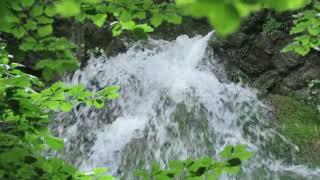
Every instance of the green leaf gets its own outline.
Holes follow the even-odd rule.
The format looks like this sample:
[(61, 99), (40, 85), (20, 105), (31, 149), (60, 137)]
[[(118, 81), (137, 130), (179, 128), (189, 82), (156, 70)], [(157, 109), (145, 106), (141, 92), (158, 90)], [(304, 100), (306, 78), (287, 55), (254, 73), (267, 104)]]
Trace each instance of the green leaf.
[(72, 103), (68, 102), (63, 102), (60, 107), (60, 109), (64, 112), (70, 112), (71, 111), (73, 107)]
[(53, 23), (53, 18), (49, 18), (44, 16), (41, 16), (36, 19), (38, 22), (38, 23), (43, 24), (49, 24)]
[(310, 47), (306, 46), (296, 46), (294, 50), (296, 50), (294, 51), (303, 56), (307, 55), (310, 51)]
[[(234, 0), (230, 1), (206, 0), (176, 0), (176, 4), (182, 9), (184, 14), (188, 14), (197, 17), (207, 17), (212, 25), (214, 26), (218, 34), (225, 36), (230, 34), (234, 32), (238, 29), (243, 18), (249, 16), (253, 12), (257, 11), (263, 8), (268, 8), (275, 9), (279, 11), (287, 10), (291, 10), (303, 7), (311, 1), (309, 0), (280, 0), (276, 1), (272, 0), (265, 0), (261, 1), (253, 0)], [(299, 27), (299, 32), (301, 29)]]
[(93, 171), (95, 175), (99, 175), (104, 173), (108, 171), (108, 169), (106, 168), (95, 168)]
[(149, 179), (149, 175), (148, 172), (147, 172), (143, 170), (138, 170), (134, 172), (134, 176), (142, 177), (144, 179)]
[(7, 82), (8, 86), (9, 84), (13, 86), (27, 88), (25, 87), (30, 87), (31, 85), (30, 81), (27, 77), (21, 76), (17, 76), (19, 77), (15, 77), (8, 80)]
[(10, 5), (13, 10), (20, 11), (22, 10), (22, 8), (18, 1), (9, 1)]
[(295, 49), (297, 45), (293, 43), (288, 45), (284, 48), (283, 48), (281, 52), (288, 53), (286, 52), (294, 51), (294, 49)]
[(112, 29), (112, 33), (114, 37), (115, 35), (115, 37), (120, 35), (123, 31), (122, 26), (119, 24), (115, 25)]
[(310, 41), (310, 44), (309, 44), (311, 48), (315, 48), (319, 46), (320, 44), (320, 39), (316, 38), (312, 38)]
[(23, 27), (19, 26), (20, 27), (17, 27), (13, 29), (12, 29), (10, 33), (11, 33), (18, 39), (20, 39), (26, 35), (27, 33), (25, 29)]
[(316, 27), (313, 26), (309, 27), (308, 26), (308, 31), (312, 36), (316, 36), (320, 34), (320, 27)]
[(164, 19), (170, 23), (177, 24), (181, 24), (182, 20), (182, 17), (177, 14), (173, 13), (168, 13), (163, 15)]
[(308, 24), (306, 23), (299, 23), (297, 24), (291, 29), (290, 34), (295, 34), (300, 33), (306, 30), (308, 26)]
[(137, 12), (134, 16), (135, 18), (140, 19), (145, 19), (146, 17), (146, 13), (143, 11), (139, 11), (141, 12)]
[(234, 151), (234, 147), (229, 145), (230, 146), (226, 146), (222, 152), (219, 153), (221, 154), (219, 154), (222, 158), (226, 159), (230, 157)]
[(147, 39), (148, 37), (145, 31), (143, 30), (145, 29), (139, 28), (135, 28), (134, 30), (134, 34), (136, 38), (141, 39)]
[(55, 150), (60, 150), (64, 147), (64, 143), (63, 139), (57, 138), (49, 135), (44, 137), (46, 142), (50, 147), (51, 148)]
[(55, 110), (59, 108), (60, 104), (59, 102), (55, 101), (49, 101), (51, 102), (47, 102), (49, 103), (47, 104), (50, 109)]
[(162, 23), (163, 19), (162, 15), (158, 13), (155, 14), (154, 13), (151, 19), (151, 23), (154, 27), (158, 27)]
[(174, 161), (170, 161), (169, 163), (169, 167), (172, 169), (183, 170), (184, 169), (183, 162), (182, 162), (178, 160)]
[(112, 176), (108, 176), (104, 175), (102, 176), (100, 176), (96, 179), (101, 180), (115, 180)]
[(267, 7), (275, 9), (279, 11), (292, 10), (303, 7), (303, 6), (307, 5), (310, 1), (308, 0), (276, 0), (278, 1), (271, 0), (267, 0), (265, 4), (266, 4)]
[(140, 28), (144, 30), (145, 32), (150, 33), (148, 32), (153, 32), (154, 30), (152, 27), (147, 24), (140, 24), (135, 26), (137, 27), (135, 28)]
[(250, 159), (253, 155), (254, 154), (248, 151), (246, 146), (244, 145), (237, 145), (236, 147), (235, 145), (233, 156), (231, 157), (235, 158), (239, 158), (242, 162), (243, 161)]
[(206, 175), (206, 179), (211, 180), (217, 180), (219, 176), (220, 175), (218, 175), (215, 173), (210, 173)]
[(107, 16), (106, 14), (97, 14), (91, 17), (91, 18), (95, 25), (99, 26), (97, 27), (102, 27), (104, 24), (106, 20)]
[(21, 2), (22, 6), (26, 7), (30, 7), (32, 4), (33, 6), (34, 0), (21, 0)]
[(239, 173), (240, 171), (240, 167), (236, 166), (234, 167), (232, 167), (224, 168), (224, 171), (231, 174), (235, 174), (234, 175)]
[(219, 34), (224, 36), (230, 34), (238, 29), (240, 25), (241, 19), (237, 14), (236, 10), (231, 6), (229, 5), (221, 4), (217, 4), (217, 5), (210, 7), (212, 8), (212, 12), (209, 15), (209, 19), (211, 24), (213, 24)]
[(37, 28), (37, 23), (35, 21), (31, 20), (27, 20), (27, 23), (25, 25), (26, 28), (30, 30), (36, 30)]
[(96, 4), (100, 3), (102, 0), (82, 0), (82, 2), (95, 5)]
[(48, 5), (45, 7), (45, 11), (44, 11), (47, 16), (52, 17), (56, 14), (56, 10), (54, 6), (50, 5)]
[(98, 108), (100, 109), (104, 107), (104, 101), (100, 99), (96, 99), (95, 101), (94, 99), (93, 105)]
[(34, 17), (36, 17), (42, 15), (43, 11), (43, 6), (37, 5), (35, 6), (34, 6), (30, 12), (30, 15)]
[(121, 21), (120, 23), (124, 29), (129, 30), (133, 30), (136, 26), (135, 22), (133, 21), (127, 21), (125, 22)]
[(228, 166), (235, 167), (236, 166), (240, 166), (242, 162), (240, 158), (234, 158), (230, 159), (226, 162), (228, 162)]
[(22, 161), (25, 157), (26, 155), (27, 157), (28, 153), (27, 149), (18, 147), (13, 147), (11, 150), (0, 154), (0, 159), (4, 164), (8, 163), (12, 163)]
[(78, 2), (74, 0), (65, 0), (58, 2), (56, 5), (56, 12), (60, 14), (65, 17), (69, 17), (78, 15), (80, 12), (80, 6), (79, 2)]
[(303, 45), (308, 45), (308, 44), (310, 40), (310, 36), (308, 35), (301, 35), (303, 36), (299, 36), (293, 39), (297, 41), (298, 41)]
[(42, 71), (42, 77), (46, 80), (48, 81), (49, 80), (54, 76), (54, 71), (49, 69), (46, 69)]
[(90, 106), (94, 103), (93, 102), (92, 100), (88, 100), (86, 101), (85, 102), (86, 106)]
[(44, 26), (40, 26), (38, 29), (37, 34), (41, 37), (43, 37), (51, 35), (53, 30), (51, 25), (46, 25)]
[(120, 16), (119, 19), (121, 22), (125, 22), (132, 21), (132, 15), (127, 11), (122, 11)]

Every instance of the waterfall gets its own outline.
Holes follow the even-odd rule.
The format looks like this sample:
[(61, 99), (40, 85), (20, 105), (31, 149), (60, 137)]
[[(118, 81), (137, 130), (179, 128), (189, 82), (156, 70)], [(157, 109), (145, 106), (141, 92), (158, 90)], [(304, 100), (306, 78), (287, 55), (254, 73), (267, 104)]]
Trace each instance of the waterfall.
[(245, 144), (256, 155), (245, 163), (240, 174), (236, 176), (223, 175), (221, 179), (311, 179), (320, 179), (320, 170), (313, 170), (301, 165), (290, 165), (275, 158), (269, 151), (270, 141), (277, 137), (280, 143), (285, 143), (295, 148), (295, 146), (288, 141), (272, 128), (272, 118), (270, 114), (271, 109), (257, 98), (257, 92), (243, 85), (230, 82), (226, 77), (223, 66), (214, 58), (212, 50), (207, 45), (213, 33), (203, 36), (196, 36), (191, 38), (185, 35), (179, 36), (175, 41), (153, 40), (135, 44), (125, 53), (110, 58), (103, 56), (96, 58), (92, 57), (85, 68), (77, 71), (67, 83), (72, 84), (82, 83), (89, 89), (95, 91), (109, 85), (117, 85), (121, 87), (119, 99), (108, 102), (105, 109), (99, 110), (81, 105), (76, 106), (71, 113), (59, 113), (53, 128), (57, 134), (65, 139), (65, 148), (63, 157), (83, 170), (89, 170), (96, 167), (108, 167), (111, 173), (123, 179), (134, 179), (132, 174), (136, 169), (149, 168), (153, 161), (158, 162), (164, 168), (169, 160), (178, 159), (194, 158), (206, 155), (218, 158), (218, 153), (227, 145)]

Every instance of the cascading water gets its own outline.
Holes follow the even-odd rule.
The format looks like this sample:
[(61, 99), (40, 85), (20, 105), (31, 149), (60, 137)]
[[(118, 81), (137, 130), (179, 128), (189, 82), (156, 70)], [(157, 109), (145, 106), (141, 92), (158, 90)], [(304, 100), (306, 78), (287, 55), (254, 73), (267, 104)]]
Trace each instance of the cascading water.
[(220, 179), (320, 179), (320, 170), (313, 170), (301, 165), (296, 166), (286, 165), (272, 156), (268, 151), (268, 144), (275, 136), (280, 137), (282, 143), (291, 144), (271, 128), (271, 119), (268, 115), (269, 108), (259, 101), (254, 90), (229, 82), (224, 75), (223, 67), (217, 63), (207, 45), (212, 33), (204, 37), (198, 36), (191, 38), (185, 35), (180, 36), (174, 41), (150, 40), (146, 43), (137, 43), (125, 53), (111, 58), (103, 57), (91, 59), (83, 70), (78, 70), (73, 76), (69, 83), (74, 84), (82, 83), (92, 90), (97, 90), (109, 85), (117, 85), (121, 87), (120, 98), (108, 104), (104, 110), (99, 110), (79, 105), (71, 113), (58, 115), (56, 123), (53, 127), (59, 136), (65, 138), (66, 143), (64, 158), (84, 170), (88, 170), (97, 167), (108, 167), (113, 174), (124, 179), (134, 179), (132, 174), (136, 169), (149, 168), (153, 161), (157, 161), (160, 165), (165, 166), (169, 160), (207, 155), (215, 157), (226, 145), (245, 144), (256, 155), (244, 165), (242, 171), (237, 177), (224, 176)]

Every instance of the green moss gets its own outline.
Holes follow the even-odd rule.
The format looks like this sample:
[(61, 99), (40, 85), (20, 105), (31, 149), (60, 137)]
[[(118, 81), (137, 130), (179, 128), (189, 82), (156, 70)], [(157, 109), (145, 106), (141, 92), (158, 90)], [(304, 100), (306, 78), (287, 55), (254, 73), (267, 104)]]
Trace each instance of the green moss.
[(295, 99), (295, 98), (283, 96), (274, 96), (273, 99), (275, 106), (277, 114), (278, 126), (280, 133), (290, 140), (299, 147), (298, 157), (298, 161), (308, 163), (311, 165), (320, 165), (320, 149), (318, 145), (317, 145), (320, 139), (319, 132), (320, 134), (320, 114), (313, 107)]

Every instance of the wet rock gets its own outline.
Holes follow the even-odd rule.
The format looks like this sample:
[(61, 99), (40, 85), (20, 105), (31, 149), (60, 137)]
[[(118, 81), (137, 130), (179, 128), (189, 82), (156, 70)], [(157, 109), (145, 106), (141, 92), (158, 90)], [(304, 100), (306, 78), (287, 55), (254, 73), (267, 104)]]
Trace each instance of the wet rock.
[(108, 56), (114, 56), (120, 53), (122, 53), (126, 52), (129, 47), (129, 45), (126, 41), (119, 39), (113, 39), (107, 46), (103, 47), (104, 49), (104, 53)]
[(226, 41), (226, 45), (231, 47), (240, 48), (242, 47), (245, 42), (246, 44), (246, 40), (247, 42), (248, 40), (247, 36), (243, 33), (239, 32), (241, 33), (237, 33), (230, 36)]
[(248, 74), (254, 76), (263, 73), (268, 70), (272, 68), (272, 65), (269, 60), (270, 58), (270, 56), (264, 52), (256, 51), (251, 53), (245, 58), (239, 60), (240, 64), (239, 65), (242, 69), (242, 70)]
[(294, 92), (293, 96), (300, 100), (307, 100), (310, 96), (309, 88), (307, 87), (301, 89), (294, 91)]
[(257, 34), (253, 39), (252, 38), (253, 44), (255, 44), (256, 51), (260, 51), (260, 53), (272, 54), (274, 51), (274, 41), (268, 36), (263, 33), (261, 33)]
[(310, 63), (307, 63), (302, 67), (297, 70), (293, 71), (289, 71), (291, 72), (285, 77), (284, 78), (281, 85), (279, 86), (284, 86), (290, 88), (288, 89), (297, 90), (307, 87), (308, 82), (314, 79), (319, 79), (320, 77), (320, 68)]
[(306, 81), (310, 81), (315, 79), (319, 79), (320, 77), (320, 72), (319, 67), (312, 67), (311, 69), (311, 67), (308, 69), (304, 72), (303, 71), (302, 78)]
[(281, 79), (282, 78), (278, 75), (281, 74), (276, 70), (272, 70), (274, 71), (269, 71), (261, 75), (258, 79), (253, 82), (253, 86), (258, 89), (259, 89), (262, 94), (268, 93), (270, 89), (272, 89), (274, 85), (280, 81)]
[(302, 65), (305, 61), (306, 60), (302, 58), (295, 54), (291, 53), (280, 53), (280, 50), (278, 53), (274, 54), (274, 55), (271, 59), (271, 61), (276, 69), (283, 73), (287, 72), (293, 68), (298, 67), (296, 66)]
[[(215, 55), (224, 65), (229, 79), (236, 82), (241, 81), (261, 90), (263, 94), (269, 94), (298, 95), (303, 95), (307, 86), (308, 81), (315, 79), (320, 79), (320, 57), (318, 52), (312, 52), (306, 57), (302, 57), (293, 53), (282, 53), (281, 49), (291, 42), (292, 38), (285, 29), (275, 36), (269, 36), (263, 32), (262, 26), (268, 18), (264, 17), (270, 13), (264, 11), (255, 15), (242, 25), (241, 31), (233, 35), (226, 39), (217, 38), (216, 42), (211, 42), (210, 46), (214, 49)], [(288, 13), (278, 17), (283, 20), (286, 25), (286, 20), (291, 18), (281, 18), (284, 17), (288, 17)]]

